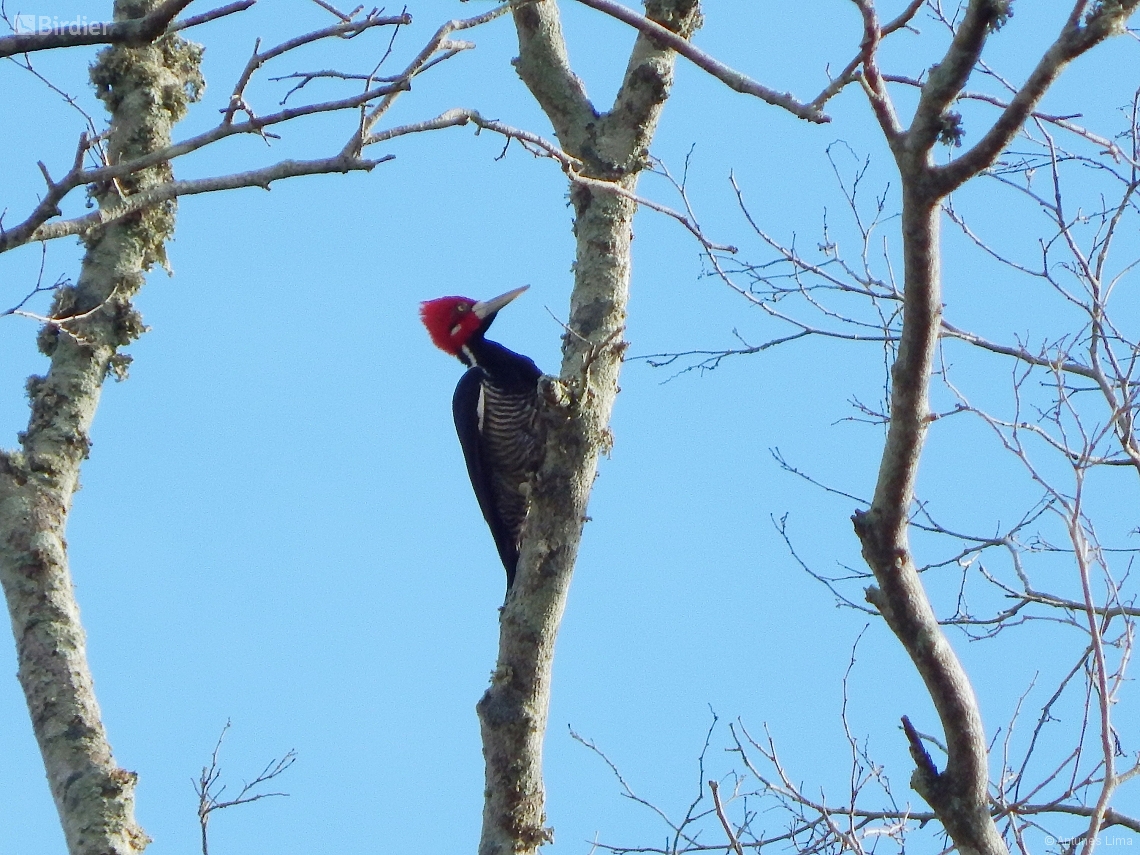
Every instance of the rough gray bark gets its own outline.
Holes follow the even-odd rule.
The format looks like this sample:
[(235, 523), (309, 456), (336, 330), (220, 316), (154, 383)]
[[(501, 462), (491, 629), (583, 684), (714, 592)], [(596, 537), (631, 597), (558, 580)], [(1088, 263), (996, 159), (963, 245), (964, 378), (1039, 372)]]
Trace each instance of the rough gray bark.
[[(135, 774), (117, 766), (100, 716), (85, 652), (85, 639), (69, 573), (65, 530), (102, 385), (109, 373), (123, 373), (127, 360), (118, 352), (144, 329), (130, 302), (142, 284), (144, 271), (164, 260), (164, 242), (173, 229), (174, 202), (167, 202), (94, 232), (86, 238), (86, 253), (77, 285), (58, 291), (52, 316), (77, 319), (44, 327), (39, 346), (52, 361), (46, 375), (28, 380), (31, 415), (27, 431), (21, 435), (22, 451), (0, 453), (0, 574), (16, 642), (20, 678), (70, 855), (128, 855), (142, 851), (150, 840), (134, 820)], [(149, 47), (104, 49), (91, 69), (92, 79), (112, 116), (108, 148), (115, 161), (137, 157), (170, 144), (170, 131), (200, 87), (198, 47), (169, 35)], [(95, 188), (95, 200), (102, 206), (170, 179), (169, 165), (161, 164)], [(139, 19), (158, 6), (154, 0), (120, 0), (116, 5), (115, 20)]]
[[(545, 459), (533, 489), (518, 575), (502, 612), (499, 660), (489, 688), (478, 705), (486, 764), (486, 790), (480, 855), (533, 852), (553, 837), (546, 825), (541, 759), (550, 693), (550, 679), (556, 633), (565, 605), (598, 457), (609, 445), (609, 422), (625, 345), (622, 341), (630, 276), (630, 247), (635, 203), (628, 197), (578, 183), (571, 190), (577, 245), (574, 282), (560, 380), (546, 382)], [(636, 40), (621, 88), (610, 112), (598, 114), (569, 65), (554, 0), (522, 0), (511, 5), (521, 47), (516, 69), (550, 119), (564, 151), (582, 162), (584, 178), (614, 182), (623, 190), (633, 192), (673, 78), (674, 53), (642, 33)], [(653, 0), (647, 4), (647, 17), (687, 39), (700, 23), (697, 0)]]
[(1010, 10), (1002, 0), (971, 0), (945, 56), (930, 72), (909, 128), (903, 130), (877, 65), (876, 50), (882, 34), (872, 0), (854, 0), (864, 15), (863, 85), (897, 163), (903, 186), (902, 236), (905, 266), (903, 323), (897, 358), (892, 368), (891, 417), (872, 506), (853, 518), (864, 556), (879, 585), (868, 590), (866, 599), (876, 606), (911, 657), (936, 707), (946, 739), (948, 765), (940, 773), (926, 754), (916, 733), (906, 722), (917, 767), (911, 783), (933, 809), (961, 853), (1002, 855), (1008, 851), (990, 815), (987, 741), (980, 710), (968, 678), (936, 618), (909, 550), (908, 519), (929, 419), (928, 398), (933, 360), (941, 328), (941, 299), (939, 224), (943, 197), (990, 166), (1018, 132), (1066, 63), (1122, 28), (1138, 1), (1088, 5), (1077, 0), (1059, 36), (997, 121), (972, 148), (948, 164), (935, 167), (931, 153), (936, 141), (959, 133), (949, 109), (962, 92), (991, 33), (1001, 26)]

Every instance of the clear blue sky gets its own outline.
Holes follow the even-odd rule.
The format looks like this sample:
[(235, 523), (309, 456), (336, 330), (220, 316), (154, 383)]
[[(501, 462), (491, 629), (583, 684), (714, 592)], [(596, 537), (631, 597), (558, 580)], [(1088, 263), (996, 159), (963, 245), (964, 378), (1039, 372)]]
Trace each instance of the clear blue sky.
[[(574, 259), (565, 181), (559, 169), (495, 138), (456, 128), (392, 145), (397, 158), (366, 175), (317, 177), (182, 202), (170, 255), (174, 276), (155, 271), (137, 302), (151, 331), (132, 347), (131, 379), (105, 389), (67, 538), (100, 701), (118, 763), (139, 773), (138, 816), (159, 854), (198, 852), (193, 780), (230, 719), (221, 768), (232, 789), (292, 748), (299, 760), (277, 787), (292, 795), (219, 814), (211, 827), (214, 853), (471, 852), (478, 837), (483, 775), (475, 707), (494, 662), (504, 575), (470, 489), (450, 420), (450, 396), (462, 366), (432, 347), (417, 318), (418, 301), (451, 293), (485, 298), (525, 283), (532, 289), (497, 319), (492, 336), (556, 373)], [(899, 715), (934, 733), (938, 722), (909, 663), (880, 621), (845, 609), (795, 564), (771, 522), (783, 514), (801, 555), (820, 572), (863, 566), (848, 517), (857, 506), (780, 470), (769, 450), (832, 486), (861, 497), (872, 492), (882, 429), (852, 421), (852, 398), (874, 404), (882, 394), (882, 353), (875, 346), (799, 341), (701, 374), (627, 364), (614, 417), (615, 451), (601, 466), (559, 647), (546, 756), (554, 853), (588, 853), (591, 842), (660, 843), (666, 828), (623, 798), (605, 765), (569, 737), (568, 727), (598, 742), (640, 794), (679, 816), (700, 785), (695, 760), (714, 711), (759, 733), (767, 723), (791, 775), (809, 792), (844, 799), (850, 751), (838, 719), (853, 641), (869, 621), (850, 680), (849, 726), (890, 774), (897, 800), (916, 804)], [(780, 239), (815, 249), (824, 209), (842, 248), (858, 251), (824, 148), (843, 139), (836, 161), (846, 178), (869, 155), (866, 191), (897, 211), (897, 179), (861, 93), (852, 89), (829, 106), (835, 123), (814, 127), (736, 93), (683, 62), (653, 151), (677, 172), (694, 143), (691, 193), (708, 234), (756, 262), (772, 257), (743, 223), (727, 178), (733, 170), (760, 225)], [(703, 273), (697, 245), (675, 222), (646, 210), (637, 219), (629, 353), (735, 347), (734, 329), (754, 344), (789, 332)], [(861, 34), (852, 3), (778, 4), (735, 0), (708, 4), (697, 44), (767, 85), (810, 99), (853, 55)], [(1011, 522), (1031, 500), (1024, 478), (978, 425), (949, 420), (933, 429), (920, 489), (951, 528), (987, 533)], [(408, 123), (460, 105), (548, 136), (551, 131), (508, 64), (516, 49), (508, 18), (463, 35), (479, 45), (419, 79), (390, 119)], [(12, 643), (0, 642), (0, 854), (62, 853), (63, 843), (17, 681)], [(42, 190), (36, 160), (64, 173), (83, 123), (26, 71), (0, 64), (5, 223), (20, 220)], [(950, 320), (1005, 339), (1055, 334), (1055, 305), (964, 248), (947, 227), (946, 298)], [(977, 684), (989, 733), (1000, 733), (1037, 673), (1027, 709), (1040, 707), (1078, 642), (1020, 631), (983, 645), (951, 635)], [(258, 35), (268, 44), (328, 23), (327, 13), (303, 0), (262, 0), (251, 12), (201, 28), (208, 90), (177, 136), (211, 127)], [(1137, 43), (1123, 38), (1079, 62), (1045, 105), (1109, 133), (1140, 77)], [(283, 141), (236, 140), (175, 168), (185, 178), (340, 150), (351, 116), (287, 128)], [(633, 37), (620, 23), (564, 2), (572, 62), (600, 109), (610, 104)], [(23, 379), (44, 368), (31, 320), (0, 317), (0, 442), (10, 448), (27, 418)], [(1024, 3), (995, 42), (995, 64), (1019, 81), (1061, 23)], [(982, 229), (1029, 252), (1038, 233), (1031, 209), (988, 186), (960, 194)], [(482, 12), (486, 4), (417, 0), (388, 67), (395, 73), (444, 19)], [(1098, 484), (1105, 541), (1134, 547), (1136, 477)], [(886, 70), (915, 75), (934, 62), (945, 39), (927, 18), (885, 51)], [(35, 67), (100, 115), (85, 81), (92, 50), (35, 56)], [(1010, 367), (958, 351), (965, 390), (1003, 402)], [(4, 255), (0, 302), (7, 309), (36, 279), (38, 247)], [(79, 251), (70, 239), (49, 246), (44, 277), (77, 276)], [(57, 1), (11, 12), (101, 18), (105, 5)], [(1136, 749), (1136, 691), (1128, 690), (1115, 713), (1126, 748)], [(362, 71), (387, 42), (385, 36), (350, 43), (343, 66)], [(713, 735), (706, 778), (733, 769), (723, 726)], [(953, 574), (930, 579), (940, 615), (954, 610)], [(284, 89), (263, 79), (251, 93), (257, 110), (271, 111)], [(333, 54), (316, 48), (278, 71), (332, 67)], [(1072, 590), (1072, 568), (1061, 562), (1042, 571), (1058, 590)], [(643, 194), (676, 205), (662, 180), (646, 177)], [(1118, 808), (1140, 814), (1136, 784), (1118, 794)], [(923, 562), (950, 554), (952, 547), (919, 541)], [(893, 220), (883, 231), (898, 262)]]

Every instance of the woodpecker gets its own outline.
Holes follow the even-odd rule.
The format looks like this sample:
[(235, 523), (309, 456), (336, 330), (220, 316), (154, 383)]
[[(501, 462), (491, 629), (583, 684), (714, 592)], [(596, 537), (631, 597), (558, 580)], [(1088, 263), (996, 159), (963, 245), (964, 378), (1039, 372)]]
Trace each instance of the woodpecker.
[(507, 575), (508, 591), (513, 583), (518, 562), (521, 534), (529, 506), (528, 483), (541, 461), (541, 448), (537, 436), (538, 384), (541, 372), (532, 360), (484, 337), (499, 310), (523, 293), (530, 286), (523, 286), (485, 302), (457, 296), (443, 297), (421, 303), (420, 314), (434, 344), (469, 367), (458, 383), (453, 398), (453, 418), (474, 492), (493, 537)]

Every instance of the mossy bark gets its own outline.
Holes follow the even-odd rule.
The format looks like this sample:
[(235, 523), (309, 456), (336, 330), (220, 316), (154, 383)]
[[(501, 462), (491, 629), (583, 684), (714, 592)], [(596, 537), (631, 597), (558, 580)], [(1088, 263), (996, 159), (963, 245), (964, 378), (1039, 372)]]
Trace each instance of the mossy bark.
[[(142, 851), (150, 840), (134, 819), (135, 774), (118, 767), (101, 718), (86, 654), (86, 642), (69, 570), (65, 530), (102, 387), (108, 375), (124, 376), (128, 358), (120, 351), (145, 329), (131, 302), (152, 266), (165, 263), (164, 244), (174, 228), (174, 202), (140, 212), (88, 235), (79, 281), (58, 291), (51, 314), (61, 321), (46, 326), (39, 336), (40, 349), (51, 359), (47, 374), (28, 380), (31, 414), (27, 430), (20, 437), (22, 451), (0, 453), (0, 575), (16, 642), (20, 679), (70, 855), (128, 855)], [(92, 81), (111, 114), (108, 152), (112, 162), (134, 158), (170, 144), (171, 129), (201, 88), (198, 47), (172, 36), (140, 48), (112, 47), (101, 52), (91, 71)], [(170, 166), (161, 164), (106, 186), (92, 188), (93, 201), (102, 205), (170, 180)], [(153, 2), (119, 2), (115, 10), (116, 21), (141, 17), (158, 4)]]
[[(610, 446), (609, 418), (615, 401), (625, 344), (623, 338), (630, 281), (632, 228), (636, 205), (628, 196), (578, 182), (570, 187), (577, 247), (569, 319), (560, 378), (545, 381), (545, 458), (533, 488), (518, 575), (501, 614), (500, 655), (491, 685), (478, 705), (486, 760), (486, 790), (480, 855), (534, 852), (554, 835), (546, 824), (542, 770), (542, 748), (547, 721), (555, 640), (566, 602), (599, 455)], [(516, 70), (550, 118), (563, 149), (584, 164), (584, 177), (615, 183), (624, 192), (634, 191), (673, 80), (674, 54), (647, 36), (638, 35), (618, 97), (610, 111), (599, 114), (587, 97), (583, 85), (570, 69), (554, 0), (517, 2), (513, 10), (521, 48)], [(647, 16), (687, 38), (700, 23), (696, 0), (656, 0), (647, 4)]]

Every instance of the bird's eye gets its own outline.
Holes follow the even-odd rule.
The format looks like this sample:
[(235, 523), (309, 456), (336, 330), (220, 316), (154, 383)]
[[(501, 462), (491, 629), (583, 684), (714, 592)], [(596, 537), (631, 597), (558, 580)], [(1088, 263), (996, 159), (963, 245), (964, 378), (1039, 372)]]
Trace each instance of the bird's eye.
[(465, 313), (471, 308), (468, 304), (461, 303), (456, 306), (456, 311), (460, 313)]

